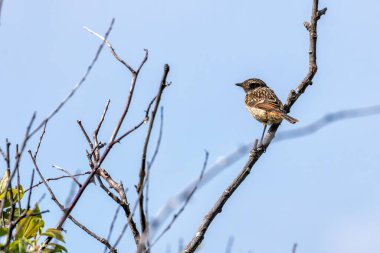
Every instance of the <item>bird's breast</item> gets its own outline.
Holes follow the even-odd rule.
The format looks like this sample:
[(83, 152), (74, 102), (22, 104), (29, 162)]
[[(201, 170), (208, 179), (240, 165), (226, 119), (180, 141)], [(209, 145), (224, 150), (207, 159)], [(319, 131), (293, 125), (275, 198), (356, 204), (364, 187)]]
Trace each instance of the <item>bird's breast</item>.
[(276, 124), (281, 122), (283, 118), (282, 117), (280, 113), (273, 111), (273, 112), (260, 109), (254, 106), (246, 106), (247, 109), (253, 117), (257, 120), (262, 123), (272, 124)]
[(265, 123), (263, 122), (267, 122), (268, 118), (267, 112), (265, 110), (257, 108), (253, 106), (246, 106), (247, 109), (254, 118), (259, 121)]

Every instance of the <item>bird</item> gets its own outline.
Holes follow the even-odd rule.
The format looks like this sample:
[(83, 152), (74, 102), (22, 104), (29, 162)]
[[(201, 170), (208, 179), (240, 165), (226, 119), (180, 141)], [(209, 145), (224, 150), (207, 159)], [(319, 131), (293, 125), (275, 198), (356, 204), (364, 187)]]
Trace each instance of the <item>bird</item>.
[(261, 138), (260, 143), (263, 144), (263, 138), (268, 124), (271, 125), (280, 123), (284, 119), (289, 122), (293, 124), (297, 123), (298, 120), (288, 115), (287, 114), (281, 101), (276, 95), (272, 89), (267, 86), (265, 82), (257, 78), (250, 78), (241, 83), (236, 83), (235, 85), (240, 87), (244, 90), (246, 94), (245, 99), (245, 105), (250, 114), (257, 120), (263, 124), (264, 128)]

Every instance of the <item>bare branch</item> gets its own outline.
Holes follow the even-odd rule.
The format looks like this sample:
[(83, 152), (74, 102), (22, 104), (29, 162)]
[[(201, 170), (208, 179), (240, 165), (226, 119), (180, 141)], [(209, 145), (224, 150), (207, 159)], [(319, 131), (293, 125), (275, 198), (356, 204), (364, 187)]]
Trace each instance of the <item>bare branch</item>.
[[(6, 149), (5, 158), (3, 152), (3, 156), (7, 165), (7, 170), (6, 168), (8, 179), (7, 184), (5, 188), (8, 191), (10, 191), (10, 195), (12, 202), (12, 208), (11, 212), (12, 214), (14, 210), (13, 201), (12, 183), (13, 177), (14, 177), (16, 173), (18, 176), (17, 181), (19, 186), (20, 181), (19, 174), (19, 167), (22, 155), (25, 148), (30, 137), (29, 136), (30, 131), (36, 117), (36, 113), (34, 113), (27, 127), (26, 132), (21, 146), (21, 150), (20, 152), (17, 144), (16, 146), (16, 150), (15, 163), (13, 171), (11, 173), (10, 166), (11, 166), (10, 159), (10, 143), (7, 138), (6, 141)], [(4, 194), (4, 196), (0, 203), (0, 214), (3, 219), (3, 210), (7, 194)], [(4, 248), (7, 248), (9, 245), (9, 241), (6, 241), (8, 242), (4, 244)], [(18, 191), (18, 195), (20, 195), (19, 189)], [(20, 207), (21, 207), (20, 201), (19, 203)], [(11, 220), (14, 218), (12, 217), (9, 218), (13, 218), (9, 220)]]
[(167, 63), (164, 67), (164, 71), (160, 86), (156, 97), (155, 104), (152, 114), (144, 144), (142, 156), (141, 161), (141, 166), (139, 176), (139, 182), (137, 186), (137, 192), (139, 196), (139, 206), (140, 220), (141, 228), (144, 233), (147, 225), (144, 208), (144, 200), (143, 193), (146, 171), (146, 158), (147, 154), (148, 146), (156, 115), (161, 98), (162, 94), (164, 90), (168, 85), (166, 80), (170, 69)]
[[(109, 107), (110, 101), (111, 100), (108, 100), (105, 107), (104, 111), (98, 124), (98, 125), (93, 134), (93, 139), (95, 146), (98, 146), (99, 144), (98, 135), (101, 127), (103, 123), (107, 112)], [(95, 154), (95, 161), (98, 161), (100, 157), (99, 150), (100, 149), (95, 149), (94, 156)]]
[[(104, 46), (103, 42), (99, 47), (92, 61), (88, 67), (84, 75), (81, 79), (74, 87), (68, 95), (57, 107), (57, 108), (52, 111), (34, 130), (30, 133), (29, 138), (31, 137), (44, 126), (45, 123), (55, 116), (68, 101), (74, 96), (77, 91), (83, 84), (86, 80), (92, 69), (97, 61)], [(109, 35), (112, 29), (115, 19), (112, 19), (112, 20), (108, 29), (104, 37), (105, 37), (105, 40)]]
[(134, 238), (137, 245), (140, 239), (140, 234), (137, 228), (136, 224), (133, 219), (133, 215), (130, 209), (129, 205), (123, 185), (115, 182), (106, 170), (99, 168), (98, 171), (98, 175), (99, 175), (108, 183), (110, 187), (116, 191), (119, 194), (120, 198), (119, 198), (110, 191), (108, 189), (98, 177), (101, 188), (107, 193), (108, 197), (109, 196), (122, 207), (125, 213)]
[(94, 147), (89, 137), (89, 136), (84, 128), (84, 126), (83, 126), (81, 121), (79, 120), (77, 120), (77, 122), (79, 126), (87, 141), (91, 149), (91, 153), (92, 151), (93, 153)]
[[(31, 157), (35, 168), (37, 171), (40, 177), (47, 189), (52, 199), (57, 205), (61, 210), (62, 212), (67, 213), (67, 209), (59, 202), (46, 180), (43, 176), (36, 162), (36, 160), (32, 154), (33, 153), (29, 150), (30, 157)], [(67, 214), (67, 217), (75, 224), (87, 233), (110, 249), (110, 251), (116, 253), (116, 250), (110, 245), (108, 241), (103, 238), (101, 238), (91, 231), (86, 227), (80, 223), (73, 217), (69, 214)], [(62, 229), (62, 227), (59, 228)]]
[[(280, 132), (276, 134), (276, 138), (273, 141), (273, 143), (290, 139), (307, 136), (315, 133), (321, 129), (337, 122), (350, 119), (372, 116), (380, 114), (380, 105), (365, 107), (339, 111), (327, 114), (307, 125), (293, 130), (280, 131)], [(257, 148), (258, 141), (256, 138), (256, 143), (247, 143), (237, 148), (230, 153), (226, 155), (219, 157), (211, 167), (206, 171), (202, 181), (198, 187), (202, 187), (212, 180), (223, 171), (231, 165), (246, 155), (252, 147)], [(197, 181), (196, 179), (189, 184), (179, 193), (168, 200), (159, 210), (158, 214), (154, 215), (157, 217), (160, 216), (165, 221), (171, 213), (182, 203), (183, 203), (193, 188)]]
[(63, 172), (69, 176), (71, 179), (72, 177), (73, 182), (74, 182), (80, 187), (82, 186), (80, 182), (76, 179), (74, 175), (69, 172), (69, 171), (62, 168), (56, 165), (53, 165), (52, 167), (57, 169)]
[(120, 129), (123, 122), (129, 110), (130, 105), (133, 97), (134, 91), (136, 84), (137, 78), (140, 70), (148, 58), (148, 50), (145, 49), (145, 55), (143, 60), (137, 72), (132, 72), (132, 76), (130, 88), (128, 97), (126, 103), (125, 108), (120, 118), (118, 123), (115, 128), (112, 134), (109, 142), (111, 143), (114, 142)]
[(110, 42), (104, 37), (97, 33), (86, 27), (82, 27), (90, 33), (102, 40), (107, 46), (111, 51), (111, 52), (115, 58), (127, 68), (131, 73), (135, 73), (135, 70), (127, 63), (122, 59), (119, 56), (115, 51)]
[(106, 104), (105, 108), (102, 115), (97, 127), (95, 130), (93, 135), (96, 136), (97, 136), (103, 123), (107, 112), (109, 107), (110, 101), (110, 99), (109, 99)]
[[(242, 170), (232, 183), (227, 187), (218, 200), (204, 218), (195, 235), (187, 245), (183, 253), (193, 253), (198, 247), (203, 240), (204, 236), (215, 217), (221, 212), (224, 205), (240, 185), (250, 173), (254, 165), (265, 151), (270, 144), (275, 135), (280, 124), (273, 124), (270, 128), (265, 138), (262, 146), (251, 150), (249, 158)], [(309, 70), (306, 76), (297, 89), (297, 91), (291, 91), (286, 104), (285, 105), (286, 111), (289, 112), (292, 106), (311, 83), (313, 78), (317, 71), (316, 54), (317, 31), (318, 11), (318, 0), (313, 0), (313, 5), (310, 25), (309, 30), (310, 47), (309, 58)]]
[(161, 105), (160, 112), (160, 124), (159, 133), (156, 145), (156, 148), (150, 161), (148, 164), (148, 169), (150, 169), (153, 165), (156, 158), (157, 157), (161, 142), (163, 133), (163, 129), (164, 113), (164, 109)]
[[(73, 175), (65, 175), (57, 177), (51, 178), (47, 178), (45, 179), (47, 182), (60, 180), (60, 179), (76, 177), (82, 176), (90, 174), (90, 173), (88, 170), (87, 172), (75, 174)], [(30, 188), (25, 190), (24, 192), (27, 192), (36, 187), (41, 186), (39, 185), (43, 184), (43, 181), (41, 181), (37, 183)]]
[[(140, 196), (142, 194), (142, 190), (140, 193), (140, 195), (137, 196), (137, 198), (133, 206), (131, 215), (130, 216), (127, 221), (127, 222), (124, 226), (116, 241), (115, 242), (113, 247), (116, 247), (118, 245), (122, 238), (128, 226), (131, 221), (133, 216), (134, 216), (137, 209), (138, 204), (139, 202)], [(138, 245), (139, 245), (139, 241), (135, 244)], [(145, 179), (146, 181), (146, 178)]]
[(48, 122), (47, 120), (44, 125), (43, 131), (41, 135), (37, 146), (36, 151), (34, 155), (35, 159), (37, 157), (42, 141), (46, 131), (46, 127)]
[[(32, 190), (31, 191), (30, 189), (28, 196), (27, 202), (27, 206), (26, 210), (28, 211), (30, 208), (30, 203), (32, 192)], [(28, 188), (32, 189), (32, 188), (34, 180), (35, 171), (33, 168), (32, 173), (30, 185), (30, 187)]]
[[(163, 131), (163, 121), (164, 117), (163, 112), (163, 108), (161, 105), (160, 116), (160, 124), (159, 135), (157, 141), (156, 147), (153, 155), (150, 161), (147, 165), (147, 170), (146, 181), (145, 186), (146, 184), (145, 190), (146, 194), (145, 195), (145, 214), (147, 218), (147, 226), (149, 226), (149, 189), (150, 175), (150, 171), (154, 163), (156, 156), (157, 158), (158, 153), (161, 143)], [(148, 241), (147, 243), (149, 247), (149, 236), (148, 239), (147, 237)]]
[[(70, 205), (66, 210), (59, 221), (56, 228), (61, 229), (64, 223), (69, 216), (71, 212), (74, 208), (85, 190), (90, 183), (93, 182), (93, 179), (101, 165), (111, 150), (118, 132), (119, 131), (127, 113), (131, 102), (136, 81), (138, 74), (137, 72), (132, 72), (131, 86), (128, 99), (126, 105), (122, 114), (114, 130), (110, 140), (104, 152), (97, 162), (96, 160), (96, 166), (93, 167), (91, 173), (83, 184), (82, 186), (74, 197)], [(53, 238), (49, 237), (44, 241), (46, 246)], [(147, 55), (147, 51), (142, 64), (146, 61)], [(103, 39), (106, 41), (106, 38)]]
[[(27, 127), (24, 138), (19, 152), (17, 147), (16, 157), (15, 160), (14, 171), (16, 171), (20, 168), (19, 167), (21, 161), (21, 158), (25, 150), (27, 144), (30, 138), (30, 134), (31, 129), (36, 117), (36, 113), (34, 113)], [(13, 178), (14, 174), (13, 176), (12, 174), (12, 180)]]
[(150, 109), (152, 105), (156, 98), (157, 97), (154, 97), (149, 104), (147, 110), (145, 112), (145, 117), (136, 125), (125, 133), (123, 134), (114, 141), (114, 145), (116, 143), (120, 143), (120, 141), (139, 128), (145, 123), (149, 120), (149, 116)]
[(52, 200), (60, 207), (61, 211), (64, 211), (64, 206), (60, 204), (52, 190), (48, 184), (46, 180), (43, 176), (36, 162), (36, 158), (33, 155), (31, 150), (29, 150), (29, 153), (31, 157), (35, 168), (41, 179), (43, 183), (46, 187), (48, 191), (51, 196)]

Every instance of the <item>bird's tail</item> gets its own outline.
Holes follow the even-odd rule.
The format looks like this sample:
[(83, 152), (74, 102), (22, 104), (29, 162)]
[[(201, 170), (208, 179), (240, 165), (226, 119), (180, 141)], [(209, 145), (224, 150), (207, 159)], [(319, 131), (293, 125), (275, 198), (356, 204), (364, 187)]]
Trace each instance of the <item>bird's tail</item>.
[(298, 120), (284, 113), (285, 114), (282, 114), (283, 119), (284, 119), (293, 124), (297, 123), (298, 121)]

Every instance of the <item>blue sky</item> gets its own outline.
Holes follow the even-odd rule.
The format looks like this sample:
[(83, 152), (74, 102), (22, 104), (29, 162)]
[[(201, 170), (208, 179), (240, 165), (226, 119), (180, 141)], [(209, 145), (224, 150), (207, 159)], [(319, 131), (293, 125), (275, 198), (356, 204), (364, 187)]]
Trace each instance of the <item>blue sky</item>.
[[(4, 1), (1, 18), (0, 71), (2, 122), (0, 126), (1, 140), (7, 138), (18, 143), (33, 112), (37, 111), (38, 121), (50, 113), (80, 79), (95, 53), (100, 41), (81, 28), (85, 26), (104, 34), (113, 16), (117, 20), (109, 39), (121, 57), (134, 66), (139, 65), (146, 47), (150, 52), (149, 59), (141, 72), (131, 110), (123, 129), (129, 129), (143, 117), (146, 105), (154, 95), (159, 84), (164, 63), (170, 64), (171, 70), (168, 79), (173, 83), (165, 92), (162, 103), (165, 113), (163, 141), (152, 175), (149, 211), (153, 214), (172, 196), (184, 188), (188, 182), (198, 177), (206, 148), (210, 153), (210, 164), (238, 147), (260, 136), (263, 127), (251, 118), (243, 104), (244, 93), (232, 84), (251, 77), (264, 79), (284, 101), (290, 89), (295, 88), (307, 72), (308, 35), (302, 23), (310, 17), (312, 1), (199, 1), (177, 1), (169, 0), (147, 1)], [(273, 144), (255, 166), (254, 171), (230, 200), (211, 226), (199, 252), (223, 252), (230, 236), (235, 236), (233, 252), (290, 252), (293, 242), (299, 243), (298, 252), (345, 252), (374, 252), (380, 250), (380, 206), (378, 130), (379, 116), (339, 122), (310, 136)], [(380, 68), (378, 0), (360, 1), (320, 1), (320, 7), (328, 6), (328, 11), (319, 24), (318, 57), (319, 70), (313, 84), (292, 109), (291, 115), (301, 120), (298, 125), (282, 124), (281, 130), (303, 127), (329, 112), (379, 104), (378, 72)], [(95, 128), (108, 98), (112, 103), (101, 136), (107, 142), (120, 114), (129, 89), (129, 72), (105, 49), (87, 81), (75, 96), (49, 124), (38, 162), (47, 177), (60, 174), (51, 165), (58, 165), (72, 171), (88, 169), (85, 154), (86, 143), (76, 123), (79, 118), (90, 132)], [(200, 189), (174, 227), (154, 249), (162, 253), (169, 245), (175, 253), (179, 238), (189, 242), (202, 219), (221, 193), (237, 174), (246, 160), (241, 159), (204, 187)], [(114, 178), (122, 180), (132, 200), (135, 196), (133, 185), (137, 182), (139, 163), (145, 131), (145, 127), (115, 148), (104, 165)], [(98, 187), (91, 185), (73, 213), (77, 219), (105, 238), (116, 206)], [(70, 252), (100, 252), (103, 247), (71, 223), (67, 221), (67, 247)], [(46, 216), (46, 226), (54, 226), (61, 213), (47, 196), (40, 207), (51, 211)], [(70, 181), (51, 184), (63, 203), (69, 191)], [(32, 167), (26, 156), (22, 168), (27, 183)], [(132, 252), (132, 239), (122, 241), (120, 252)], [(36, 201), (46, 189), (41, 188), (33, 194)], [(116, 232), (120, 229), (123, 219), (120, 215)], [(37, 141), (34, 137), (29, 148), (34, 149)]]

